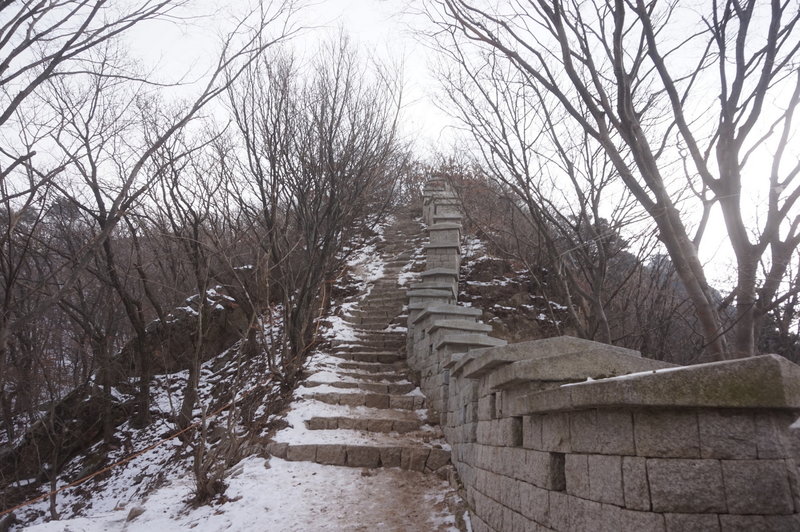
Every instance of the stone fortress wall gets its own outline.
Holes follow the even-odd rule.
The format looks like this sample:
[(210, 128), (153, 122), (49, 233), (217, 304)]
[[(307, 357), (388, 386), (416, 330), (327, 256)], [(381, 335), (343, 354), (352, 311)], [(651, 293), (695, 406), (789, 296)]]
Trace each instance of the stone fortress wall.
[(552, 530), (627, 531), (800, 530), (800, 436), (789, 426), (800, 416), (800, 367), (776, 355), (683, 367), (643, 358), (638, 352), (570, 337), (558, 337), (509, 345), (490, 336), (491, 327), (480, 322), (481, 310), (457, 305), (461, 234), (459, 198), (444, 181), (432, 179), (424, 189), (423, 218), (429, 232), (426, 270), (409, 290), (408, 362), (452, 446), (452, 460), (462, 481), (475, 532)]

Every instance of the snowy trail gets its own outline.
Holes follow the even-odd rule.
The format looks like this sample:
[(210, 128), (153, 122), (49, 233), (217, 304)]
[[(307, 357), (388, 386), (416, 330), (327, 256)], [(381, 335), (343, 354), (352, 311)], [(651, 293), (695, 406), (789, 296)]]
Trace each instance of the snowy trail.
[(88, 517), (49, 522), (24, 529), (39, 532), (84, 532), (107, 531), (150, 532), (189, 530), (200, 532), (230, 531), (415, 531), (436, 530), (452, 521), (443, 498), (447, 485), (434, 477), (397, 469), (388, 469), (365, 476), (360, 469), (327, 466), (311, 463), (249, 457), (235, 467), (226, 492), (232, 501), (219, 506), (204, 506), (191, 511), (179, 502), (192, 489), (190, 476), (180, 479), (155, 492), (141, 506), (147, 510), (131, 522), (126, 521), (130, 508)]
[[(461, 501), (446, 479), (450, 476), (449, 449), (438, 428), (427, 419), (425, 399), (408, 377), (405, 364), (405, 296), (402, 287), (411, 276), (408, 272), (412, 254), (407, 236), (421, 228), (409, 218), (399, 218), (383, 231), (383, 241), (356, 255), (354, 269), (361, 274), (363, 293), (359, 300), (345, 305), (345, 316), (329, 318), (328, 338), (334, 347), (314, 355), (308, 364), (308, 376), (297, 390), (285, 419), (288, 426), (277, 433), (269, 448), (272, 458), (250, 456), (228, 471), (225, 503), (192, 508), (185, 502), (194, 488), (191, 473), (174, 479), (145, 498), (82, 517), (44, 523), (25, 528), (32, 531), (88, 532), (103, 531), (169, 531), (173, 530), (218, 531), (458, 531), (455, 509)], [(128, 521), (129, 513), (140, 508), (143, 512)]]

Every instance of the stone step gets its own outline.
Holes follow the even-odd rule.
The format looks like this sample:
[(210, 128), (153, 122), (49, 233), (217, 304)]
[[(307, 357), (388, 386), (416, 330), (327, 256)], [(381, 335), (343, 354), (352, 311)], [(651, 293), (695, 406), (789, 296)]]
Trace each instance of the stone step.
[(371, 351), (383, 349), (394, 350), (407, 344), (403, 338), (390, 338), (385, 339), (381, 338), (352, 340), (331, 340), (331, 345), (339, 351), (361, 351), (363, 347), (365, 351)]
[(406, 394), (417, 388), (414, 384), (409, 382), (405, 383), (386, 383), (364, 382), (340, 381), (326, 382), (309, 380), (303, 383), (303, 386), (312, 388), (319, 386), (327, 386), (344, 389), (357, 389), (374, 393), (389, 394)]
[(368, 338), (372, 337), (377, 338), (393, 338), (393, 337), (405, 339), (406, 334), (402, 331), (365, 331), (361, 332), (358, 328), (355, 328), (355, 333), (361, 338)]
[(379, 323), (355, 323), (352, 325), (356, 325), (361, 329), (371, 331), (381, 331), (385, 329), (391, 325), (399, 322), (393, 321), (383, 321)]
[(397, 292), (392, 294), (386, 293), (387, 294), (374, 295), (365, 299), (361, 302), (360, 306), (366, 305), (385, 304), (405, 304), (407, 297), (406, 292)]
[(379, 318), (355, 316), (347, 316), (342, 319), (351, 324), (359, 326), (363, 328), (368, 328), (380, 325), (384, 328), (395, 319), (383, 317)]
[(394, 432), (403, 434), (419, 430), (424, 425), (423, 421), (418, 419), (366, 418), (342, 417), (315, 417), (305, 421), (306, 427), (310, 430), (333, 430), (340, 429), (365, 431), (370, 432), (389, 433)]
[(350, 378), (359, 379), (363, 381), (377, 382), (378, 381), (395, 382), (408, 380), (408, 376), (402, 372), (380, 373), (366, 373), (354, 372), (343, 372), (339, 373), (340, 376)]
[[(394, 348), (401, 345), (405, 345), (406, 341), (403, 334), (396, 331), (382, 331), (378, 330), (374, 334), (370, 333), (363, 335), (356, 339), (337, 339), (331, 340), (332, 346), (336, 347), (341, 346), (352, 346), (357, 345), (373, 347), (379, 347), (384, 346)], [(382, 332), (391, 334), (381, 334)]]
[(338, 342), (334, 341), (333, 346), (337, 352), (369, 352), (371, 353), (384, 351), (393, 353), (407, 344), (403, 341), (398, 341), (390, 340), (385, 342), (373, 341), (352, 341), (346, 342), (342, 341)]
[(338, 351), (333, 353), (331, 356), (345, 360), (357, 362), (380, 363), (389, 364), (405, 360), (406, 357), (396, 352), (364, 352), (359, 350), (358, 352)]
[(397, 315), (397, 311), (392, 311), (386, 310), (382, 311), (378, 310), (363, 310), (359, 309), (351, 312), (349, 316), (361, 318), (369, 318), (392, 319)]
[(366, 299), (359, 304), (359, 308), (370, 308), (389, 307), (393, 308), (397, 307), (401, 307), (406, 304), (407, 297), (405, 295), (402, 297), (384, 297), (384, 296)]
[(447, 466), (450, 462), (450, 451), (433, 447), (421, 446), (360, 445), (326, 444), (303, 444), (269, 443), (266, 450), (274, 456), (291, 461), (305, 461), (328, 465), (368, 468), (393, 467), (426, 473), (435, 473), (446, 478)]
[(359, 309), (361, 312), (368, 313), (377, 312), (388, 313), (392, 313), (396, 314), (400, 309), (402, 309), (405, 304), (406, 303), (398, 301), (397, 303), (391, 303), (365, 304), (360, 306)]
[(359, 310), (352, 313), (353, 316), (368, 317), (378, 317), (382, 319), (392, 319), (404, 310), (404, 305), (397, 304), (399, 305), (385, 306), (362, 306)]
[(316, 400), (328, 404), (347, 406), (364, 406), (370, 408), (384, 409), (415, 410), (426, 408), (426, 402), (424, 396), (414, 395), (399, 395), (367, 393), (342, 393), (331, 392), (327, 393), (312, 393), (303, 395), (304, 398)]
[(400, 287), (397, 283), (398, 281), (395, 275), (373, 282), (373, 287), (369, 295), (373, 297), (388, 296), (396, 296), (398, 292), (404, 292), (405, 288)]
[[(398, 360), (388, 360), (395, 357), (385, 357), (384, 363), (391, 363), (400, 360), (405, 360), (404, 348), (399, 346), (395, 348), (380, 346), (349, 345), (351, 346), (339, 346), (333, 351), (332, 355), (336, 357), (359, 362), (381, 362), (381, 359), (369, 360), (370, 355), (379, 355), (383, 354), (396, 356)], [(351, 357), (348, 355), (361, 353), (364, 356)]]
[(369, 373), (383, 373), (402, 372), (407, 370), (406, 362), (399, 362), (391, 364), (385, 363), (374, 363), (350, 361), (343, 361), (338, 364), (338, 368), (346, 370), (354, 370)]

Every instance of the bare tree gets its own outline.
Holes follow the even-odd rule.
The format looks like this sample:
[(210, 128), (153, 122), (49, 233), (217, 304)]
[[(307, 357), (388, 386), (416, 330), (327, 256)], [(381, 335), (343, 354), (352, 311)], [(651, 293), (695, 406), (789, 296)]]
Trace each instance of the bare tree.
[[(525, 262), (532, 276), (536, 278), (536, 268), (544, 266), (541, 253), (537, 253), (537, 263), (530, 263), (529, 243), (518, 232), (524, 224), (535, 236), (536, 246), (548, 256), (546, 262), (560, 286), (560, 295), (572, 304), (568, 306), (572, 324), (580, 336), (608, 343), (612, 341), (611, 327), (606, 311), (635, 267), (635, 262), (615, 262), (625, 270), (613, 278), (607, 275), (610, 265), (618, 255), (629, 247), (637, 248), (630, 242), (637, 234), (627, 228), (640, 217), (636, 202), (624, 188), (616, 186), (616, 172), (601, 147), (585, 134), (575, 133), (562, 126), (562, 112), (535, 87), (530, 85), (493, 50), (469, 58), (458, 48), (441, 49), (449, 58), (449, 68), (440, 75), (448, 99), (443, 104), (454, 110), (464, 127), (475, 139), (475, 149), (480, 153), (482, 173), (495, 182), (500, 195), (510, 195), (510, 207), (517, 215), (528, 219), (526, 224), (512, 223), (508, 229), (514, 233), (518, 257)], [(493, 187), (486, 187), (484, 191), (491, 193)]]
[[(710, 359), (753, 355), (761, 318), (772, 307), (792, 252), (800, 242), (800, 222), (795, 208), (800, 192), (800, 163), (788, 147), (797, 133), (792, 119), (800, 98), (800, 74), (796, 68), (800, 39), (800, 9), (791, 1), (754, 2), (726, 1), (707, 4), (703, 10), (683, 9), (679, 4), (640, 0), (548, 1), (490, 3), (464, 0), (431, 0), (426, 13), (443, 29), (436, 35), (461, 48), (471, 44), (498, 52), (526, 83), (553, 97), (573, 127), (583, 131), (602, 147), (623, 183), (651, 217), (697, 312)], [(730, 337), (697, 253), (712, 206), (719, 204), (737, 262), (736, 313)], [(742, 196), (752, 186), (747, 175), (762, 175), (766, 167), (768, 176), (759, 192), (764, 201), (758, 224), (752, 223)], [(681, 212), (694, 199), (703, 213), (693, 220)], [(757, 268), (762, 257), (769, 265), (764, 278), (759, 280)], [(691, 234), (687, 224), (696, 224)]]
[[(74, 7), (79, 10), (93, 3), (95, 8), (86, 25), (55, 27), (56, 42), (64, 32), (85, 45), (73, 54), (69, 72), (46, 68), (50, 75), (29, 82), (27, 100), (35, 97), (43, 120), (18, 123), (25, 146), (46, 146), (49, 155), (40, 162), (32, 156), (14, 159), (2, 183), (22, 183), (22, 188), (7, 185), (3, 199), (8, 217), (5, 245), (11, 246), (20, 210), (46, 206), (44, 192), (64, 196), (93, 223), (85, 241), (74, 249), (76, 255), (24, 286), (28, 294), (43, 293), (38, 306), (20, 314), (18, 307), (4, 312), (0, 326), (0, 354), (4, 351), (8, 332), (39, 315), (68, 291), (101, 250), (105, 266), (103, 275), (121, 302), (133, 330), (142, 345), (148, 318), (144, 304), (153, 299), (136, 295), (124, 278), (116, 253), (114, 235), (119, 224), (139, 203), (161, 173), (153, 164), (156, 152), (195, 119), (203, 108), (225, 90), (247, 66), (271, 46), (289, 36), (294, 30), (286, 23), (293, 11), (292, 3), (263, 4), (240, 21), (222, 43), (220, 54), (193, 100), (168, 105), (144, 91), (149, 81), (134, 73), (120, 74), (121, 65), (129, 65), (111, 39), (120, 32), (112, 32), (107, 38), (91, 40), (106, 29), (91, 30), (91, 23), (97, 15), (108, 25), (119, 8), (103, 15), (106, 2), (54, 2), (45, 5)], [(140, 423), (147, 423), (149, 374), (147, 357), (142, 346), (139, 353), (140, 385)], [(172, 9), (180, 3), (144, 2), (148, 9), (159, 5), (159, 10), (129, 19), (125, 27)], [(37, 15), (30, 22), (6, 26), (8, 40), (18, 39), (17, 32), (35, 32), (30, 23), (42, 24)], [(36, 67), (20, 68), (18, 75), (3, 86), (10, 91), (26, 72), (33, 72)], [(36, 169), (49, 164), (55, 168), (45, 172)], [(15, 99), (10, 104), (19, 112), (21, 103)], [(35, 127), (42, 121), (47, 127)]]
[(320, 290), (342, 265), (342, 248), (357, 226), (370, 226), (380, 219), (395, 187), (396, 173), (406, 163), (407, 153), (396, 134), (400, 97), (398, 85), (389, 71), (370, 77), (345, 36), (340, 34), (318, 53), (305, 80), (291, 55), (282, 55), (256, 64), (230, 92), (230, 108), (241, 136), (245, 155), (242, 165), (242, 208), (262, 230), (262, 242), (272, 277), (279, 286), (283, 302), (286, 348), (282, 358), (282, 376), (291, 386), (300, 374), (319, 306), (323, 303)]

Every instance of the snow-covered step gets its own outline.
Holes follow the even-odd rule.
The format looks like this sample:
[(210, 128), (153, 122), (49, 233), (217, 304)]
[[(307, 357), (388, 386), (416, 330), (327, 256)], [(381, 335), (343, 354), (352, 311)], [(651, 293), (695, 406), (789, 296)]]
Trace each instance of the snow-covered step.
[(380, 418), (373, 418), (350, 417), (335, 416), (333, 417), (314, 417), (306, 421), (306, 427), (310, 430), (330, 430), (343, 429), (385, 433), (395, 432), (401, 434), (405, 434), (414, 431), (420, 430), (425, 424), (423, 421), (415, 417), (406, 419), (388, 418), (384, 417)]
[(395, 344), (379, 342), (361, 343), (362, 342), (350, 341), (352, 342), (345, 343), (335, 346), (336, 353), (388, 353), (397, 354), (400, 349), (406, 346), (404, 343), (400, 344), (395, 343)]
[(364, 317), (377, 318), (390, 319), (394, 318), (397, 314), (397, 310), (373, 310), (359, 309), (351, 312), (349, 316), (355, 317), (366, 318)]
[(362, 350), (361, 346), (357, 346), (353, 349), (358, 348), (358, 351), (354, 351), (342, 350), (332, 354), (332, 356), (341, 359), (350, 361), (361, 362), (382, 363), (389, 364), (403, 360), (405, 357), (396, 352), (388, 352), (382, 351), (370, 352)]
[(389, 364), (383, 363), (355, 362), (353, 361), (346, 361), (339, 363), (337, 367), (346, 370), (355, 370), (363, 372), (376, 373), (385, 373), (401, 371), (406, 372), (407, 369), (404, 363)]
[(426, 408), (426, 401), (424, 396), (420, 395), (406, 395), (386, 394), (364, 393), (345, 393), (330, 392), (326, 393), (314, 393), (304, 394), (302, 397), (333, 405), (354, 406), (364, 406), (370, 408), (385, 409), (418, 410)]
[(408, 378), (406, 374), (401, 372), (379, 373), (367, 373), (350, 371), (352, 372), (340, 372), (339, 375), (345, 378), (354, 378), (366, 381), (379, 382), (384, 381), (389, 382), (408, 381)]
[(384, 338), (369, 339), (363, 338), (353, 340), (338, 342), (333, 346), (336, 351), (340, 352), (359, 353), (357, 352), (372, 353), (381, 352), (392, 353), (396, 353), (400, 348), (405, 347), (405, 340), (401, 338), (390, 338)]
[(372, 312), (383, 314), (387, 314), (387, 316), (395, 316), (401, 311), (404, 303), (399, 301), (395, 303), (385, 303), (381, 302), (377, 304), (365, 304), (360, 307), (363, 312), (362, 316)]
[(366, 337), (380, 337), (384, 338), (389, 337), (393, 337), (397, 338), (404, 339), (406, 335), (405, 330), (401, 331), (372, 331), (362, 330), (359, 328), (354, 328), (354, 331), (357, 337), (363, 338)]
[(392, 331), (399, 327), (405, 327), (407, 316), (401, 315), (391, 320), (383, 319), (363, 319), (345, 320), (357, 327), (361, 331), (373, 332)]
[(356, 389), (368, 392), (386, 394), (405, 394), (413, 391), (416, 387), (413, 383), (409, 382), (405, 383), (387, 383), (365, 382), (339, 381), (318, 381), (308, 380), (303, 383), (303, 387), (313, 388), (321, 386), (328, 386), (341, 389)]
[(379, 324), (384, 329), (388, 324), (393, 322), (393, 319), (385, 317), (356, 316), (346, 316), (342, 319), (348, 323), (359, 326), (361, 328), (370, 328)]

